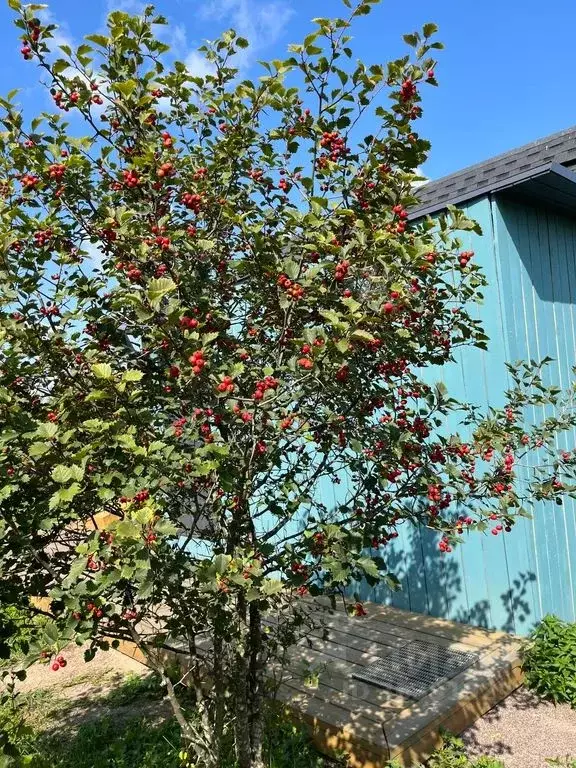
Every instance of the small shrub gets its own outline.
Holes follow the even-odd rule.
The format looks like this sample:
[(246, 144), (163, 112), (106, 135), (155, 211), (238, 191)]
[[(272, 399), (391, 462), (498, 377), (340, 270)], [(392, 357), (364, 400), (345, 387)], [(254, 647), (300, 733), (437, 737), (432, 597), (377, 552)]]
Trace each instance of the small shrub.
[(523, 666), (527, 687), (539, 696), (555, 703), (568, 703), (576, 709), (576, 623), (565, 622), (554, 616), (548, 615), (540, 623), (533, 632), (523, 652)]
[(504, 764), (501, 761), (491, 757), (484, 756), (474, 759), (468, 757), (465, 750), (464, 743), (456, 737), (446, 733), (443, 737), (443, 743), (441, 748), (435, 753), (431, 757), (427, 764), (427, 768), (504, 768)]
[(0, 665), (6, 662), (10, 658), (15, 658), (27, 652), (28, 648), (28, 643), (31, 634), (30, 629), (30, 621), (27, 613), (22, 609), (13, 605), (0, 605)]
[[(468, 757), (465, 750), (464, 743), (456, 737), (447, 733), (443, 735), (443, 742), (441, 747), (433, 753), (426, 764), (418, 766), (417, 768), (505, 768), (504, 764), (499, 760), (492, 757), (484, 756), (474, 759)], [(389, 764), (388, 768), (402, 768), (394, 761)]]

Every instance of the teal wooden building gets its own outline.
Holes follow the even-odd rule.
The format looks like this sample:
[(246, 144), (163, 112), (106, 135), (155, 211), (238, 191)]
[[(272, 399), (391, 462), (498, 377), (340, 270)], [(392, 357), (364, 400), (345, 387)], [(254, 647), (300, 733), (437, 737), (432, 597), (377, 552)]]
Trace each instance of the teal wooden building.
[[(576, 363), (576, 128), (572, 128), (420, 187), (420, 206), (412, 212), (412, 219), (440, 213), (447, 205), (456, 205), (481, 224), (483, 236), (467, 235), (466, 247), (474, 251), (488, 279), (484, 305), (477, 309), (490, 340), (489, 351), (467, 349), (461, 352), (456, 364), (443, 369), (442, 375), (451, 394), (479, 404), (500, 405), (508, 383), (505, 362), (550, 357), (555, 358), (546, 375), (563, 388), (573, 380), (572, 368)], [(395, 548), (387, 552), (389, 562), (402, 581), (403, 591), (393, 594), (384, 586), (373, 590), (364, 585), (361, 596), (415, 611), (524, 635), (548, 612), (568, 620), (576, 621), (576, 504), (568, 499), (563, 506), (540, 503), (532, 520), (520, 520), (511, 533), (504, 536), (470, 534), (466, 543), (445, 556), (437, 550), (438, 537), (429, 530), (403, 526)], [(576, 436), (569, 435), (559, 449), (576, 447)]]

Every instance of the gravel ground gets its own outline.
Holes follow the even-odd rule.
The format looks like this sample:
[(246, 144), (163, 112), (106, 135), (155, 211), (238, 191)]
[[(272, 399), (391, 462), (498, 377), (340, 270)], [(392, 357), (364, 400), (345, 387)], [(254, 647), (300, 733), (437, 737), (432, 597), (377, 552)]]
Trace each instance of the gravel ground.
[(525, 689), (520, 688), (460, 735), (472, 755), (488, 755), (499, 757), (507, 768), (550, 768), (545, 759), (570, 756), (576, 759), (576, 711), (565, 705), (555, 706), (549, 703), (540, 701)]
[(54, 673), (48, 664), (38, 663), (29, 668), (26, 680), (18, 684), (18, 690), (23, 692), (38, 689), (49, 689), (63, 694), (69, 699), (79, 698), (89, 694), (96, 696), (106, 694), (112, 690), (129, 674), (143, 675), (148, 671), (142, 664), (114, 650), (97, 653), (94, 659), (86, 664), (84, 660), (84, 647), (71, 646), (62, 652), (67, 662), (67, 666)]

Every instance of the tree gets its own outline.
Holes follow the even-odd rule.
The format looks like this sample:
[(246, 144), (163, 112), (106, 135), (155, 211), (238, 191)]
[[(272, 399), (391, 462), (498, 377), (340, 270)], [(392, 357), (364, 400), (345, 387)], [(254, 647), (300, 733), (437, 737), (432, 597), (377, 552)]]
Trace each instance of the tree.
[[(75, 52), (63, 44), (56, 58), (49, 51), (55, 28), (36, 17), (39, 7), (10, 0), (22, 33), (22, 55), (42, 71), (57, 109), (28, 122), (10, 99), (1, 100), (3, 132), (0, 136), (1, 337), (0, 598), (10, 605), (36, 595), (29, 611), (50, 616), (31, 645), (27, 663), (41, 656), (57, 672), (66, 642), (91, 643), (86, 658), (123, 640), (134, 641), (163, 679), (193, 764), (218, 766), (223, 742), (233, 733), (240, 768), (262, 767), (263, 700), (272, 663), (316, 621), (308, 595), (342, 596), (354, 577), (397, 584), (387, 567), (385, 546), (406, 520), (439, 531), (441, 549), (450, 549), (464, 529), (508, 532), (531, 499), (571, 493), (572, 455), (556, 456), (553, 432), (574, 426), (569, 408), (525, 433), (520, 420), (525, 404), (560, 403), (560, 393), (542, 386), (537, 368), (516, 368), (508, 406), (484, 415), (425, 382), (423, 372), (451, 361), (455, 347), (487, 343), (480, 324), (468, 313), (486, 281), (456, 233), (479, 228), (454, 209), (438, 221), (410, 224), (407, 210), (416, 201), (414, 185), (429, 145), (416, 132), (423, 84), (435, 85), (435, 25), (404, 38), (413, 54), (384, 66), (351, 62), (349, 24), (370, 11), (375, 0), (360, 0), (344, 20), (316, 19), (314, 29), (286, 60), (273, 60), (257, 82), (239, 79), (233, 56), (249, 43), (231, 31), (201, 49), (212, 72), (203, 78), (187, 71), (153, 35), (164, 20), (149, 7), (141, 17), (111, 12), (107, 34), (90, 35)], [(169, 670), (166, 649), (186, 658), (184, 683), (196, 696), (193, 716)], [(536, 447), (551, 458), (522, 482), (515, 476), (514, 462)], [(446, 435), (445, 417), (456, 409), (466, 421), (461, 435)], [(352, 597), (349, 610), (361, 617), (363, 606)], [(367, 116), (373, 133), (360, 133)]]

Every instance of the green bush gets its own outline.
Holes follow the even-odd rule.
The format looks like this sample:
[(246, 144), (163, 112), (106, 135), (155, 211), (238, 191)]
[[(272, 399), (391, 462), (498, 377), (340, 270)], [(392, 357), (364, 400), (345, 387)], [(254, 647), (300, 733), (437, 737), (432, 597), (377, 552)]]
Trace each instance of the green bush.
[(468, 757), (466, 754), (463, 742), (459, 739), (446, 733), (443, 738), (443, 743), (441, 748), (437, 752), (433, 754), (427, 764), (427, 768), (504, 768), (504, 764), (501, 761), (491, 757), (483, 756), (474, 760)]
[(0, 665), (10, 657), (17, 656), (27, 652), (27, 644), (30, 637), (30, 630), (28, 617), (24, 610), (17, 606), (13, 605), (4, 605), (0, 604)]
[[(458, 738), (446, 732), (443, 736), (443, 741), (442, 745), (429, 759), (425, 766), (421, 765), (415, 768), (505, 768), (504, 764), (499, 760), (495, 758), (484, 756), (474, 759), (467, 756), (463, 742)], [(401, 768), (397, 763), (393, 762), (387, 768)]]
[(565, 622), (554, 616), (548, 615), (539, 624), (531, 635), (523, 651), (523, 667), (527, 687), (539, 696), (555, 703), (567, 703), (576, 708), (576, 623)]

